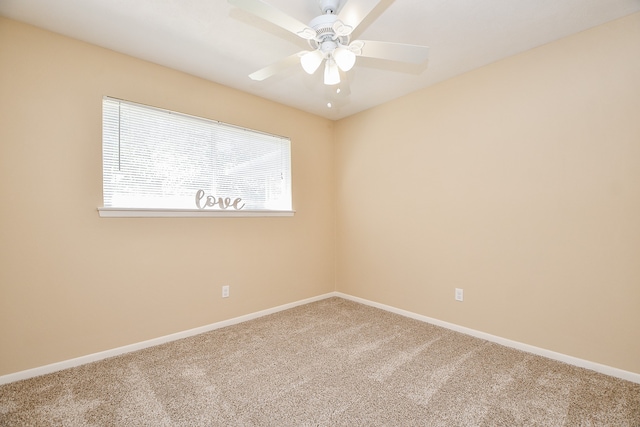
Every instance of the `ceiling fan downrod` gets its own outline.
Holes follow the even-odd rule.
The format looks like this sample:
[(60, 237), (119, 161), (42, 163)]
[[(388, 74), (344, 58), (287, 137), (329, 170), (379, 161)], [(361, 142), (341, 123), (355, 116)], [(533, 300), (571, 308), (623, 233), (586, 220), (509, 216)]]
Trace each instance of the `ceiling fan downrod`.
[(338, 0), (320, 0), (319, 2), (320, 10), (321, 8), (323, 14), (336, 14), (337, 11), (339, 6), (340, 1)]

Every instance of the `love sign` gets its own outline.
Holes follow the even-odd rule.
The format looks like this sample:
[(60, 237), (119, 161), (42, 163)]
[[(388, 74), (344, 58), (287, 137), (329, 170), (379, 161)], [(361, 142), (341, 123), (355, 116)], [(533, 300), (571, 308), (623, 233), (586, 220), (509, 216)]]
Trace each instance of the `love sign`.
[(213, 207), (217, 206), (221, 209), (226, 209), (232, 206), (234, 210), (239, 210), (243, 208), (245, 204), (240, 205), (242, 198), (235, 198), (232, 202), (232, 198), (226, 197), (227, 198), (211, 196), (213, 195), (206, 196), (204, 190), (198, 190), (195, 197), (195, 202), (198, 209), (204, 209), (207, 207)]

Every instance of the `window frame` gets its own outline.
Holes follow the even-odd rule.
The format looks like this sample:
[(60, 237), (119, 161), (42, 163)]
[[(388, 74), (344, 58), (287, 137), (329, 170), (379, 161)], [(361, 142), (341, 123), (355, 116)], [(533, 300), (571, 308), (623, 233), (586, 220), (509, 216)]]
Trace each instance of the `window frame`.
[[(201, 209), (175, 208), (131, 207), (122, 207), (102, 206), (97, 208), (100, 217), (128, 217), (132, 218), (155, 217), (172, 217), (176, 218), (193, 217), (287, 217), (294, 216), (296, 210), (248, 209), (215, 209), (205, 208)], [(205, 121), (213, 123), (240, 129), (244, 131), (260, 133), (281, 138), (287, 138), (291, 144), (290, 138), (288, 138), (214, 120), (161, 108), (138, 103), (107, 96), (103, 96), (102, 103), (107, 100), (131, 104), (172, 114), (176, 114), (197, 120)], [(104, 205), (104, 145), (104, 134), (102, 134), (101, 146), (102, 148), (102, 161), (101, 165), (102, 175), (103, 195), (102, 200)], [(104, 126), (104, 112), (102, 112), (101, 122)], [(291, 198), (293, 198), (293, 188), (291, 188)], [(290, 173), (292, 173), (291, 166), (289, 166)], [(293, 187), (290, 181), (288, 186)], [(291, 150), (288, 155), (291, 156)]]
[(296, 210), (233, 210), (213, 209), (209, 210), (205, 209), (176, 209), (154, 208), (126, 208), (98, 207), (99, 217), (128, 217), (132, 218), (151, 217), (172, 217), (176, 218), (193, 217), (289, 217), (294, 216)]

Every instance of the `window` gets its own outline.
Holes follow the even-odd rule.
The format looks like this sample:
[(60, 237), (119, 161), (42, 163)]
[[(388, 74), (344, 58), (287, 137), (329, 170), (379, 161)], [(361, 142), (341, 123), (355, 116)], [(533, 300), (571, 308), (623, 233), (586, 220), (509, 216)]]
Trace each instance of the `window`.
[(290, 139), (242, 128), (214, 121), (111, 98), (103, 97), (103, 187), (104, 207), (99, 209), (102, 216), (214, 216), (218, 214), (243, 216), (256, 215), (292, 215), (290, 159)]

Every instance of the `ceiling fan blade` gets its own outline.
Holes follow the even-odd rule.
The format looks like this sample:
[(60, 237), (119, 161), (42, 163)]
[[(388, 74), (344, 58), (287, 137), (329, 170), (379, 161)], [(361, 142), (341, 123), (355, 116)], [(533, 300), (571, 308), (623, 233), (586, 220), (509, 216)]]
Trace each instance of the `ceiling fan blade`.
[(277, 62), (259, 70), (252, 73), (249, 76), (252, 80), (261, 81), (266, 79), (290, 67), (295, 65), (300, 64), (300, 56), (308, 51), (302, 51), (295, 54), (289, 56)]
[(387, 60), (419, 64), (425, 62), (428, 58), (429, 48), (425, 46), (406, 44), (386, 42), (362, 40), (357, 40), (352, 43), (363, 43), (360, 53), (356, 54), (360, 56), (383, 59)]
[(350, 27), (354, 30), (378, 4), (381, 0), (348, 0), (341, 10), (338, 16), (338, 19)]
[(305, 24), (292, 17), (273, 6), (261, 0), (228, 0), (229, 3), (257, 16), (285, 29), (305, 39), (311, 39), (316, 36), (316, 32)]

